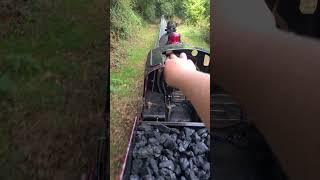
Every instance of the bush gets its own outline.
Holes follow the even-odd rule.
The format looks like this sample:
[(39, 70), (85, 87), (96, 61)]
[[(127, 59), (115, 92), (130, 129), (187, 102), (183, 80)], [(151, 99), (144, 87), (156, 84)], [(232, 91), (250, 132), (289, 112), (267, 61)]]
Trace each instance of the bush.
[(192, 25), (197, 26), (202, 34), (205, 41), (210, 42), (210, 1), (208, 0), (185, 0), (183, 3), (185, 11), (184, 19), (185, 19), (188, 24)]
[(200, 31), (203, 35), (204, 40), (209, 43), (210, 43), (210, 17), (211, 16), (207, 17), (204, 19), (199, 21), (198, 26)]
[(135, 27), (139, 28), (142, 24), (142, 20), (132, 9), (132, 5), (131, 0), (120, 0), (118, 1), (112, 1), (112, 5), (110, 10), (111, 24), (111, 33), (113, 33), (121, 38), (125, 39), (131, 36)]
[[(161, 15), (165, 15), (166, 17), (170, 19), (171, 18), (172, 18), (175, 12), (174, 13), (175, 8), (174, 10), (174, 4), (171, 2), (166, 1), (168, 2), (163, 2), (160, 4), (161, 14)], [(159, 16), (160, 18), (160, 15)]]
[(145, 12), (145, 17), (147, 20), (152, 22), (153, 21), (156, 19), (156, 12), (155, 14), (156, 10), (156, 6), (154, 5), (150, 5), (146, 7)]

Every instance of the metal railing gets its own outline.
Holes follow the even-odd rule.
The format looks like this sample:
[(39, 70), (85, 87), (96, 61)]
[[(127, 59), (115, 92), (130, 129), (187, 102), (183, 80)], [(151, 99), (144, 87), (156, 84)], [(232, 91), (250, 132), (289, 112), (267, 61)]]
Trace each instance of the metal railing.
[(159, 41), (162, 36), (167, 32), (165, 31), (167, 22), (163, 15), (162, 14), (160, 21), (159, 36), (156, 41), (155, 46), (155, 48), (159, 47)]

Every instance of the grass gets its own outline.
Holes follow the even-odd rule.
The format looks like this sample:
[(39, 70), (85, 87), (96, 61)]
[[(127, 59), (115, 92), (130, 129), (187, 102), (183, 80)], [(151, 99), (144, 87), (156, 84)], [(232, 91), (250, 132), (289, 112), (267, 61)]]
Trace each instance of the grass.
[[(111, 92), (111, 124), (110, 150), (111, 176), (112, 180), (117, 179), (119, 175), (128, 143), (133, 124), (134, 117), (136, 116), (140, 109), (142, 93), (143, 81), (144, 65), (148, 52), (154, 47), (155, 41), (158, 34), (158, 25), (147, 25), (136, 32), (134, 38), (125, 41), (123, 40), (117, 44), (113, 44), (114, 48), (111, 54), (111, 63), (114, 65), (111, 69), (111, 82), (110, 86)], [(182, 41), (208, 50), (209, 46), (203, 39), (202, 34), (198, 31), (185, 25), (178, 26), (177, 31), (182, 34)], [(118, 61), (115, 63), (112, 62)]]
[(103, 7), (104, 3), (100, 0), (69, 0), (65, 1), (59, 0), (54, 2), (33, 0), (20, 2), (23, 7), (21, 12), (28, 11), (21, 22), (15, 17), (10, 17), (10, 21), (1, 27), (6, 27), (6, 33), (2, 34), (0, 45), (0, 134), (0, 179), (79, 179), (82, 173), (86, 173), (92, 166), (96, 158), (97, 138), (102, 132), (104, 101), (104, 79), (105, 55), (104, 42), (105, 36), (104, 32), (105, 16)]
[(124, 54), (116, 56), (114, 53), (111, 57), (111, 61), (114, 61), (114, 57), (121, 57), (121, 60), (118, 65), (111, 68), (111, 82), (110, 86), (111, 94), (111, 121), (110, 125), (111, 129), (110, 145), (111, 179), (116, 179), (120, 172), (121, 165), (122, 165), (130, 134), (134, 119), (139, 110), (139, 106), (141, 102), (143, 82), (144, 65), (148, 53), (153, 47), (155, 43), (156, 37), (158, 34), (158, 25), (147, 25), (136, 31), (135, 36), (130, 39), (125, 41), (121, 41), (117, 47), (124, 49)]
[(191, 26), (185, 25), (187, 24), (183, 24), (177, 27), (177, 33), (178, 31), (181, 35), (181, 38), (182, 42), (187, 43), (185, 44), (190, 44), (195, 46), (203, 48), (206, 50), (210, 50), (210, 45), (206, 42), (203, 40), (204, 36), (199, 30)]

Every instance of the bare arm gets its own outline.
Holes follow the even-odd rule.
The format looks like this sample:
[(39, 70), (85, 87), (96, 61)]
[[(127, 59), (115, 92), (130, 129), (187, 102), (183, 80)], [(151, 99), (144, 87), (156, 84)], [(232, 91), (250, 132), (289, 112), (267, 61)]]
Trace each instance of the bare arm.
[(164, 74), (165, 72), (165, 79), (168, 84), (181, 90), (185, 96), (189, 99), (195, 108), (206, 127), (210, 128), (210, 75), (197, 71), (195, 66), (191, 60), (187, 60), (186, 54), (182, 53), (179, 59), (173, 53), (168, 60), (167, 58)]
[[(279, 159), (289, 177), (294, 180), (302, 179), (309, 180), (319, 176), (317, 171), (320, 166), (320, 112), (319, 108), (320, 96), (320, 42), (279, 31), (272, 27), (273, 23), (271, 23), (270, 14), (265, 7), (261, 6), (261, 1), (256, 10), (257, 14), (250, 15), (262, 21), (247, 21), (243, 18), (244, 23), (237, 22), (233, 23), (232, 18), (222, 10), (232, 3), (221, 4), (220, 0), (215, 9), (216, 15), (213, 44), (215, 52), (214, 77), (214, 81), (226, 89), (242, 103), (248, 112), (250, 120), (253, 120), (257, 127), (264, 135)], [(241, 11), (250, 12), (250, 10), (242, 9), (232, 13), (242, 16)], [(263, 20), (267, 20), (265, 25)]]

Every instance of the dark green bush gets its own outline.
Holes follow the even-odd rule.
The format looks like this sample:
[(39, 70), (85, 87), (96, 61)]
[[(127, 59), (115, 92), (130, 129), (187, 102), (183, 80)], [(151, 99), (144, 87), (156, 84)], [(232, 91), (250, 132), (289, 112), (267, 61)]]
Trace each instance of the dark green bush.
[(132, 8), (133, 4), (132, 4), (131, 0), (120, 0), (118, 1), (112, 1), (111, 6), (110, 12), (111, 24), (111, 33), (115, 34), (115, 35), (125, 39), (131, 36), (135, 27), (140, 27), (142, 24), (142, 19), (134, 12)]

